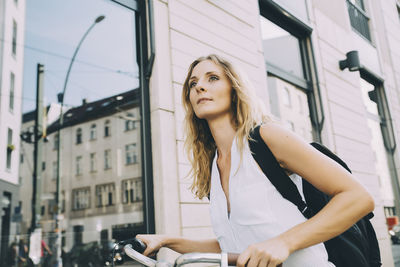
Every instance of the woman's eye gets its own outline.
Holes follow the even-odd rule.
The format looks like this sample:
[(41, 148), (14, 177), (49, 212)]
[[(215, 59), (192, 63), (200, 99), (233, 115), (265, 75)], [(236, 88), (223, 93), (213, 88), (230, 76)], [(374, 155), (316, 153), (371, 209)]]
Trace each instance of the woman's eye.
[(216, 76), (210, 76), (209, 80), (211, 81), (215, 81), (220, 79)]
[(194, 88), (192, 87), (196, 86), (196, 82), (192, 81), (194, 82), (192, 82), (189, 84), (189, 88)]

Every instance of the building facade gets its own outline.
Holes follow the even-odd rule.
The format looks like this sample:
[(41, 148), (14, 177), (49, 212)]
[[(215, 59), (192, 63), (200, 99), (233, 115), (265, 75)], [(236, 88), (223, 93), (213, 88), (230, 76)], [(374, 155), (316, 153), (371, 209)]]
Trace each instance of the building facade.
[(9, 241), (13, 239), (17, 231), (17, 219), (14, 215), (19, 207), (18, 187), (19, 183), (18, 167), (19, 153), (19, 136), (21, 124), (21, 117), (22, 103), (21, 99), (22, 91), (24, 50), (23, 46), (24, 42), (25, 14), (25, 1), (20, 1), (8, 0), (0, 2), (0, 111), (0, 200), (0, 210), (1, 214), (0, 223), (0, 262), (4, 259), (8, 246)]
[[(225, 1), (201, 1), (153, 0), (156, 58), (151, 83), (151, 115), (153, 148), (154, 190), (156, 229), (158, 233), (178, 234), (189, 237), (212, 237), (207, 201), (194, 199), (189, 190), (190, 178), (186, 177), (190, 167), (183, 150), (181, 88), (189, 64), (199, 56), (215, 53), (222, 55), (243, 68), (273, 116), (308, 140), (319, 140), (330, 148), (347, 162), (356, 177), (374, 197), (376, 205), (373, 223), (378, 234), (384, 266), (393, 266), (392, 256), (384, 211), (396, 210), (398, 195), (399, 152), (395, 145), (399, 137), (398, 125), (400, 121), (399, 105), (400, 61), (398, 49), (400, 39), (399, 2), (393, 1), (319, 1), (308, 0), (288, 1), (283, 0)], [(357, 49), (360, 63), (356, 68), (339, 69), (339, 61), (346, 59), (346, 53)]]
[[(64, 125), (59, 133), (58, 120), (49, 125), (47, 139), (43, 147), (42, 165), (41, 204), (41, 228), (51, 242), (56, 227), (55, 222), (57, 204), (55, 199), (58, 166), (57, 160), (58, 134), (61, 133), (61, 163), (60, 171), (61, 190), (60, 194), (63, 236), (63, 247), (67, 252), (75, 245), (86, 243), (99, 240), (124, 239), (120, 237), (128, 229), (143, 224), (142, 199), (142, 187), (140, 161), (140, 114), (138, 110), (137, 89), (119, 95), (88, 103), (84, 100), (81, 106), (67, 110), (64, 115)], [(23, 233), (27, 232), (30, 224), (31, 212), (30, 202), (28, 198), (22, 203)], [(33, 155), (32, 144), (22, 144), (31, 148), (24, 149), (27, 157), (21, 164), (21, 173), (29, 177), (29, 155)], [(21, 185), (21, 195), (32, 195), (32, 185), (27, 182)], [(32, 126), (31, 116), (27, 112), (23, 125), (23, 130)], [(59, 106), (56, 105), (55, 113), (59, 115)]]
[[(60, 127), (56, 121), (48, 127), (48, 142), (43, 144), (42, 228), (45, 233), (55, 231), (57, 173), (61, 173), (60, 212), (61, 229), (64, 239), (63, 246), (68, 250), (75, 244), (108, 239), (126, 239), (139, 232), (152, 232), (196, 238), (215, 237), (210, 222), (208, 200), (195, 199), (189, 189), (191, 182), (189, 162), (184, 152), (183, 111), (181, 100), (182, 85), (189, 65), (196, 58), (213, 53), (223, 56), (245, 72), (272, 117), (307, 140), (321, 142), (337, 154), (348, 164), (357, 179), (375, 198), (375, 216), (372, 220), (378, 236), (384, 266), (394, 266), (387, 222), (387, 218), (400, 214), (400, 188), (399, 184), (400, 156), (397, 146), (400, 135), (400, 19), (400, 2), (395, 0), (247, 0), (190, 0), (84, 1), (89, 8), (78, 16), (74, 11), (83, 3), (70, 0), (68, 8), (53, 9), (62, 14), (62, 24), (55, 30), (47, 27), (60, 22), (55, 17), (45, 18), (45, 8), (53, 6), (45, 4), (40, 8), (31, 8), (31, 12), (40, 15), (45, 22), (37, 32), (49, 32), (58, 42), (53, 43), (35, 43), (41, 47), (47, 45), (62, 55), (71, 55), (82, 35), (81, 27), (68, 28), (64, 21), (87, 23), (87, 17), (99, 15), (98, 8), (107, 13), (105, 20), (96, 26), (85, 41), (72, 71), (67, 93), (78, 99), (93, 96), (100, 100), (76, 104), (63, 115), (65, 123), (61, 128), (61, 148), (57, 147), (57, 131)], [(30, 172), (27, 157), (21, 157), (21, 172), (22, 230), (26, 233), (30, 220)], [(51, 71), (45, 79), (53, 83), (57, 73), (51, 69), (67, 69), (69, 61), (50, 61), (46, 54), (43, 64)], [(5, 130), (3, 115), (7, 113), (8, 105), (2, 91), (0, 130)], [(174, 254), (166, 249), (160, 252), (160, 258), (174, 258)], [(61, 26), (69, 34), (66, 39), (57, 35)], [(57, 168), (57, 148), (61, 151), (61, 169)], [(24, 129), (31, 126), (33, 120), (24, 120)], [(8, 76), (2, 63), (2, 77)], [(26, 153), (30, 158), (34, 150), (27, 149)], [(17, 184), (17, 180), (10, 179), (7, 183)], [(60, 43), (70, 45), (65, 51)], [(22, 1), (5, 1), (15, 5)]]

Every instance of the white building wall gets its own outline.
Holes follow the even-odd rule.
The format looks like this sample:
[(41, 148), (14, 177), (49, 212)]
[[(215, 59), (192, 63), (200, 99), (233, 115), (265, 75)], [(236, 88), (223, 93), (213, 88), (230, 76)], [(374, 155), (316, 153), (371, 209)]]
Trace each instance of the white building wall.
[[(257, 90), (258, 94), (267, 104), (268, 100), (266, 78), (259, 26), (259, 10), (258, 1), (212, 1), (154, 0), (154, 15), (156, 47), (156, 60), (150, 84), (151, 88), (151, 107), (156, 229), (157, 233), (178, 234), (185, 236), (206, 238), (213, 236), (206, 200), (196, 200), (188, 190), (191, 180), (185, 177), (190, 167), (183, 149), (184, 138), (182, 129), (183, 111), (180, 98), (182, 85), (188, 66), (195, 58), (212, 53), (220, 54), (244, 68)], [(368, 126), (362, 98), (358, 72), (341, 71), (338, 65), (348, 51), (359, 50), (362, 63), (385, 79), (385, 88), (387, 95), (395, 129), (400, 120), (399, 110), (400, 54), (398, 48), (400, 44), (399, 21), (396, 12), (395, 0), (365, 1), (371, 20), (371, 30), (373, 45), (366, 42), (351, 28), (346, 1), (310, 0), (306, 2), (308, 7), (309, 23), (313, 29), (312, 39), (325, 117), (325, 122), (322, 135), (324, 143), (331, 148), (351, 166), (355, 176), (372, 194), (376, 202), (375, 216), (373, 220), (380, 242), (384, 266), (393, 266), (393, 262), (379, 187), (378, 174), (374, 164), (374, 155), (370, 145), (372, 135)], [(396, 130), (397, 141), (400, 132)]]
[(156, 52), (156, 60), (151, 82), (152, 133), (162, 133), (153, 135), (153, 154), (156, 226), (157, 232), (204, 238), (213, 236), (209, 218), (207, 200), (196, 200), (188, 189), (191, 183), (190, 177), (185, 177), (189, 170), (189, 164), (183, 149), (183, 134), (182, 130), (183, 112), (181, 101), (181, 89), (188, 66), (196, 58), (212, 53), (220, 54), (242, 67), (266, 104), (267, 104), (265, 69), (262, 55), (258, 16), (259, 12), (257, 0), (245, 3), (241, 1), (174, 1), (154, 1)]
[[(25, 1), (18, 1), (17, 5), (14, 0), (7, 0), (0, 4), (4, 7), (3, 14), (0, 14), (3, 18), (3, 24), (0, 29), (0, 36), (2, 40), (1, 53), (0, 59), (2, 60), (0, 64), (0, 154), (0, 179), (1, 179), (13, 184), (18, 184), (19, 141), (19, 137), (21, 124), (21, 116), (23, 68), (24, 42), (25, 14)], [(12, 154), (11, 169), (6, 169), (6, 155), (8, 131), (9, 127), (13, 132), (12, 141), (15, 148)], [(12, 71), (15, 75), (14, 100), (14, 109), (10, 110), (9, 100), (10, 98), (10, 76)], [(13, 20), (17, 23), (17, 41), (16, 54), (13, 56), (12, 48)]]

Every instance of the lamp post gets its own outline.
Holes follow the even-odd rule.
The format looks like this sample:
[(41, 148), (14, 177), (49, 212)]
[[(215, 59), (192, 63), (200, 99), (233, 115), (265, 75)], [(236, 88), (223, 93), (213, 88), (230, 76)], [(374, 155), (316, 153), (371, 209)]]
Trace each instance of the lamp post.
[(71, 59), (64, 83), (63, 89), (62, 93), (58, 93), (58, 101), (60, 104), (60, 108), (59, 123), (57, 133), (58, 137), (57, 142), (57, 166), (56, 189), (56, 204), (57, 206), (55, 214), (56, 214), (55, 219), (55, 227), (57, 231), (56, 234), (57, 256), (58, 266), (62, 266), (61, 261), (61, 241), (60, 234), (61, 236), (60, 217), (61, 213), (60, 192), (61, 165), (61, 155), (60, 151), (61, 145), (61, 129), (63, 125), (63, 116), (64, 98), (68, 82), (71, 69), (74, 62), (77, 54), (83, 42), (89, 33), (97, 23), (101, 22), (106, 16), (102, 15), (97, 17), (82, 37), (77, 46)]

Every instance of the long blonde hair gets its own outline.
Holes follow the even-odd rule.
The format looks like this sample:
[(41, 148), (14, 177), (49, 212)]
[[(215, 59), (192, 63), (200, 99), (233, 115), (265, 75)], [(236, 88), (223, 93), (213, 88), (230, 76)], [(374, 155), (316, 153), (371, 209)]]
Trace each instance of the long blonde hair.
[(183, 105), (186, 112), (184, 122), (184, 127), (186, 136), (185, 143), (185, 148), (192, 168), (190, 174), (193, 174), (194, 178), (191, 189), (198, 198), (201, 199), (209, 194), (210, 190), (211, 164), (216, 152), (216, 145), (206, 120), (198, 118), (195, 114), (189, 98), (190, 91), (189, 84), (189, 80), (196, 65), (203, 61), (208, 60), (223, 68), (225, 74), (230, 81), (232, 88), (232, 123), (235, 127), (238, 144), (241, 155), (244, 147), (244, 140), (248, 140), (250, 131), (258, 124), (269, 119), (265, 112), (262, 104), (257, 98), (248, 81), (234, 68), (230, 62), (216, 55), (212, 54), (205, 57), (201, 57), (195, 60), (189, 67), (187, 75), (183, 85), (182, 98)]

